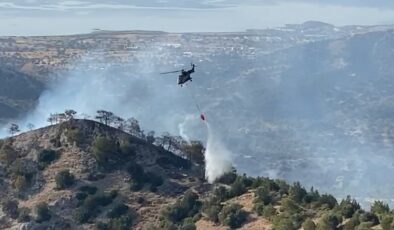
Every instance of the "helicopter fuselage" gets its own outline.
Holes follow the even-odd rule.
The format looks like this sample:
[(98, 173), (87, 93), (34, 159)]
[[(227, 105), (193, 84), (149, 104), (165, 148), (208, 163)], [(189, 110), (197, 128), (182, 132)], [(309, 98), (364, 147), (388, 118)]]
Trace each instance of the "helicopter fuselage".
[(178, 80), (178, 85), (182, 85), (181, 86), (187, 82), (190, 81), (192, 81), (192, 79), (190, 75), (191, 74), (181, 74), (183, 75), (179, 75)]
[(182, 85), (189, 81), (192, 81), (191, 74), (195, 72), (194, 69), (194, 65), (191, 66), (193, 66), (192, 69), (191, 69), (187, 71), (182, 70), (181, 73), (181, 75), (179, 75), (178, 80), (178, 85), (179, 85), (183, 86)]

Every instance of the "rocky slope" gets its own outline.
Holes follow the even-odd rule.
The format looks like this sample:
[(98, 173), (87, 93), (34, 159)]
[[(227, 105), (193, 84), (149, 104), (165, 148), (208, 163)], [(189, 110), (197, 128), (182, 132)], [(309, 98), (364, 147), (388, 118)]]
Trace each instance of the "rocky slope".
[[(92, 121), (82, 120), (73, 120), (59, 125), (55, 125), (15, 136), (1, 141), (1, 160), (0, 167), (2, 200), (19, 198), (19, 208), (27, 208), (33, 211), (37, 204), (44, 202), (48, 204), (53, 217), (49, 222), (40, 224), (32, 222), (20, 224), (15, 221), (11, 221), (1, 215), (1, 225), (5, 228), (17, 229), (22, 226), (28, 229), (34, 229), (45, 226), (68, 226), (72, 228), (90, 229), (93, 225), (88, 223), (76, 226), (72, 216), (73, 210), (78, 207), (78, 201), (75, 194), (84, 186), (89, 186), (97, 188), (96, 194), (104, 194), (117, 190), (117, 195), (112, 203), (106, 210), (117, 204), (124, 204), (135, 210), (135, 226), (138, 230), (147, 223), (156, 221), (162, 207), (171, 203), (188, 189), (203, 188), (200, 178), (201, 171), (187, 161), (159, 147), (149, 144), (145, 141), (110, 127)], [(142, 184), (141, 190), (134, 192), (130, 191), (132, 176), (127, 171), (131, 164), (141, 166), (151, 179), (153, 174), (163, 180), (158, 189), (148, 184)], [(97, 136), (104, 137), (111, 141), (105, 144), (112, 143), (117, 152), (110, 152), (108, 158), (100, 162), (94, 152), (94, 141)], [(57, 189), (56, 176), (63, 170), (69, 171), (76, 179), (72, 186), (66, 189)], [(56, 152), (56, 159), (48, 163), (43, 163), (43, 150)], [(102, 213), (96, 219), (106, 216)]]
[(315, 189), (306, 190), (298, 182), (291, 185), (281, 180), (273, 180), (262, 177), (254, 178), (229, 172), (212, 185), (204, 182), (202, 167), (168, 151), (161, 145), (153, 145), (153, 140), (148, 138), (138, 138), (122, 131), (90, 120), (72, 120), (25, 133), (5, 139), (0, 141), (0, 229), (170, 229), (183, 229), (215, 230), (232, 228), (249, 229), (276, 229), (280, 230), (305, 229), (358, 229), (392, 229), (394, 213), (383, 202), (375, 202), (370, 213), (362, 210), (357, 202), (349, 197), (339, 202), (331, 195), (320, 194)]

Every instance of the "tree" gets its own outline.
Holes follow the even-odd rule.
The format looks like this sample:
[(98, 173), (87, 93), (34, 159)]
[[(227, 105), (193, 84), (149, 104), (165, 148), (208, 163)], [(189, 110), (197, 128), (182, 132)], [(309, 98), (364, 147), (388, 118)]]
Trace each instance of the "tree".
[(149, 144), (153, 144), (155, 141), (155, 133), (154, 131), (150, 131), (147, 133), (146, 140)]
[(47, 122), (49, 122), (52, 126), (55, 122), (56, 124), (55, 115), (54, 114), (50, 114), (48, 118), (47, 117)]
[(202, 142), (200, 141), (192, 141), (189, 143), (185, 143), (182, 147), (182, 149), (187, 158), (192, 162), (194, 162), (200, 165), (204, 165), (205, 163), (205, 159), (204, 155), (205, 151), (205, 148)]
[(304, 200), (303, 199), (307, 194), (306, 190), (301, 186), (299, 182), (297, 182), (293, 184), (294, 185), (290, 187), (289, 191), (289, 195), (291, 198), (292, 199), (298, 203), (300, 203)]
[(116, 128), (123, 131), (125, 130), (126, 124), (125, 120), (123, 118), (116, 116), (114, 116), (113, 120), (115, 128)]
[(75, 110), (69, 109), (68, 110), (64, 110), (66, 111), (64, 112), (66, 120), (70, 120), (74, 119), (74, 118), (77, 113)]
[(27, 127), (31, 132), (35, 127), (34, 124), (30, 123), (29, 124), (28, 122)]
[(371, 207), (371, 212), (377, 215), (381, 214), (385, 214), (389, 212), (390, 210), (389, 206), (381, 201), (374, 201), (374, 202)]
[(355, 199), (351, 199), (350, 195), (349, 197), (348, 195), (347, 198), (341, 201), (340, 206), (339, 204), (340, 211), (341, 209), (341, 214), (346, 218), (351, 218), (355, 212), (361, 208), (360, 206)]
[(66, 121), (68, 120), (66, 114), (64, 113), (57, 113), (56, 115), (55, 113), (55, 118), (57, 119), (55, 119), (57, 123), (61, 123)]
[(134, 118), (128, 118), (126, 121), (126, 132), (130, 133), (132, 135), (137, 137), (141, 137), (142, 132), (138, 121)]
[(13, 123), (13, 124), (10, 125), (9, 130), (10, 134), (13, 135), (19, 132), (20, 132), (19, 126), (18, 125)]
[(52, 114), (52, 112), (47, 119), (47, 122), (51, 123), (51, 125), (66, 121), (67, 120), (66, 115), (65, 113), (56, 113)]
[(109, 125), (113, 122), (114, 118), (114, 114), (112, 112), (103, 110), (99, 110), (98, 109), (97, 114), (95, 118), (99, 120), (100, 122), (106, 124), (104, 125)]
[(337, 200), (331, 195), (324, 194), (322, 195), (321, 196), (319, 200), (319, 204), (322, 205), (328, 205), (326, 206), (330, 209), (333, 209), (337, 204)]

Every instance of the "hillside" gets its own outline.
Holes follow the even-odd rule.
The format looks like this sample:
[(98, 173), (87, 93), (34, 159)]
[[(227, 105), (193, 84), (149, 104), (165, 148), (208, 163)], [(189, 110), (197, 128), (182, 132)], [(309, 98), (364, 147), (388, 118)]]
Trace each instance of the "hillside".
[[(149, 144), (145, 141), (110, 127), (92, 121), (82, 120), (74, 120), (69, 122), (51, 126), (16, 136), (5, 140), (1, 142), (1, 162), (0, 167), (2, 200), (19, 198), (19, 208), (27, 208), (31, 210), (39, 203), (44, 202), (48, 204), (53, 215), (50, 222), (42, 225), (68, 226), (76, 228), (72, 219), (72, 209), (78, 207), (77, 191), (86, 186), (98, 188), (96, 194), (109, 194), (113, 191), (118, 191), (112, 206), (106, 207), (107, 211), (116, 204), (125, 204), (137, 211), (136, 216), (137, 229), (147, 223), (155, 221), (161, 207), (171, 203), (188, 189), (203, 188), (202, 183), (198, 178), (197, 169), (191, 168), (189, 162), (159, 147)], [(56, 189), (56, 176), (63, 170), (69, 171), (75, 178), (75, 183), (69, 189)], [(134, 187), (141, 187), (142, 191), (130, 192), (131, 182), (131, 175), (128, 171), (150, 179), (143, 178), (139, 184), (134, 180)], [(5, 227), (18, 226), (15, 221), (5, 221), (3, 216), (1, 225)], [(27, 229), (34, 229), (38, 225), (29, 223)], [(85, 224), (80, 227), (88, 229), (92, 228), (91, 224)], [(56, 155), (51, 157), (52, 152)], [(159, 189), (155, 188), (160, 184)]]
[(302, 226), (306, 229), (314, 229), (314, 221), (320, 229), (371, 229), (381, 229), (379, 223), (387, 229), (394, 227), (393, 214), (386, 205), (380, 202), (375, 202), (370, 212), (363, 211), (357, 202), (349, 197), (339, 203), (332, 195), (322, 195), (314, 189), (306, 190), (298, 183), (290, 185), (281, 180), (273, 180), (261, 177), (255, 178), (237, 175), (233, 172), (225, 175), (213, 185), (206, 184), (203, 179), (202, 167), (170, 152), (153, 140), (146, 137), (136, 137), (117, 129), (89, 120), (71, 120), (66, 122), (32, 131), (2, 140), (0, 144), (0, 228), (5, 229), (103, 229), (191, 229), (211, 230), (242, 227), (242, 229), (280, 229), (285, 230), (298, 229)]
[[(0, 82), (5, 94), (0, 102), (0, 119), (8, 121), (25, 115), (27, 108), (37, 105), (34, 112), (49, 111), (61, 111), (68, 107), (91, 117), (97, 108), (103, 108), (125, 117), (131, 114), (140, 121), (144, 128), (158, 132), (180, 133), (179, 126), (184, 125), (186, 135), (203, 140), (205, 130), (188, 118), (196, 114), (196, 100), (234, 155), (234, 161), (239, 171), (256, 176), (260, 175), (283, 178), (289, 181), (298, 181), (342, 197), (352, 193), (364, 203), (371, 199), (393, 200), (394, 179), (385, 177), (394, 173), (392, 153), (394, 145), (393, 68), (391, 62), (394, 56), (392, 45), (394, 41), (393, 26), (337, 26), (316, 22), (308, 22), (276, 28), (228, 33), (158, 33), (146, 31), (117, 31), (70, 36), (8, 37), (0, 38), (0, 59), (4, 65), (18, 73), (11, 78), (24, 84), (9, 83), (0, 76)], [(176, 83), (176, 74), (163, 77), (159, 73), (188, 67), (192, 60), (197, 66), (193, 82), (186, 87), (180, 88)], [(47, 85), (48, 90), (41, 89), (26, 99), (19, 100), (11, 96), (13, 92), (29, 92), (30, 82), (24, 78)], [(46, 123), (45, 114), (41, 114), (42, 121), (30, 120), (37, 127)]]

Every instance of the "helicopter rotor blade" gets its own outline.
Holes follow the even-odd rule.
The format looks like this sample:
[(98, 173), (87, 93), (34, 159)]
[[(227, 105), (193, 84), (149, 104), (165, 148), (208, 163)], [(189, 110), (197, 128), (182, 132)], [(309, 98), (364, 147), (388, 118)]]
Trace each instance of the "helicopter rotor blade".
[(178, 71), (174, 71), (159, 73), (162, 74), (167, 74), (180, 72), (183, 70), (176, 70)]

